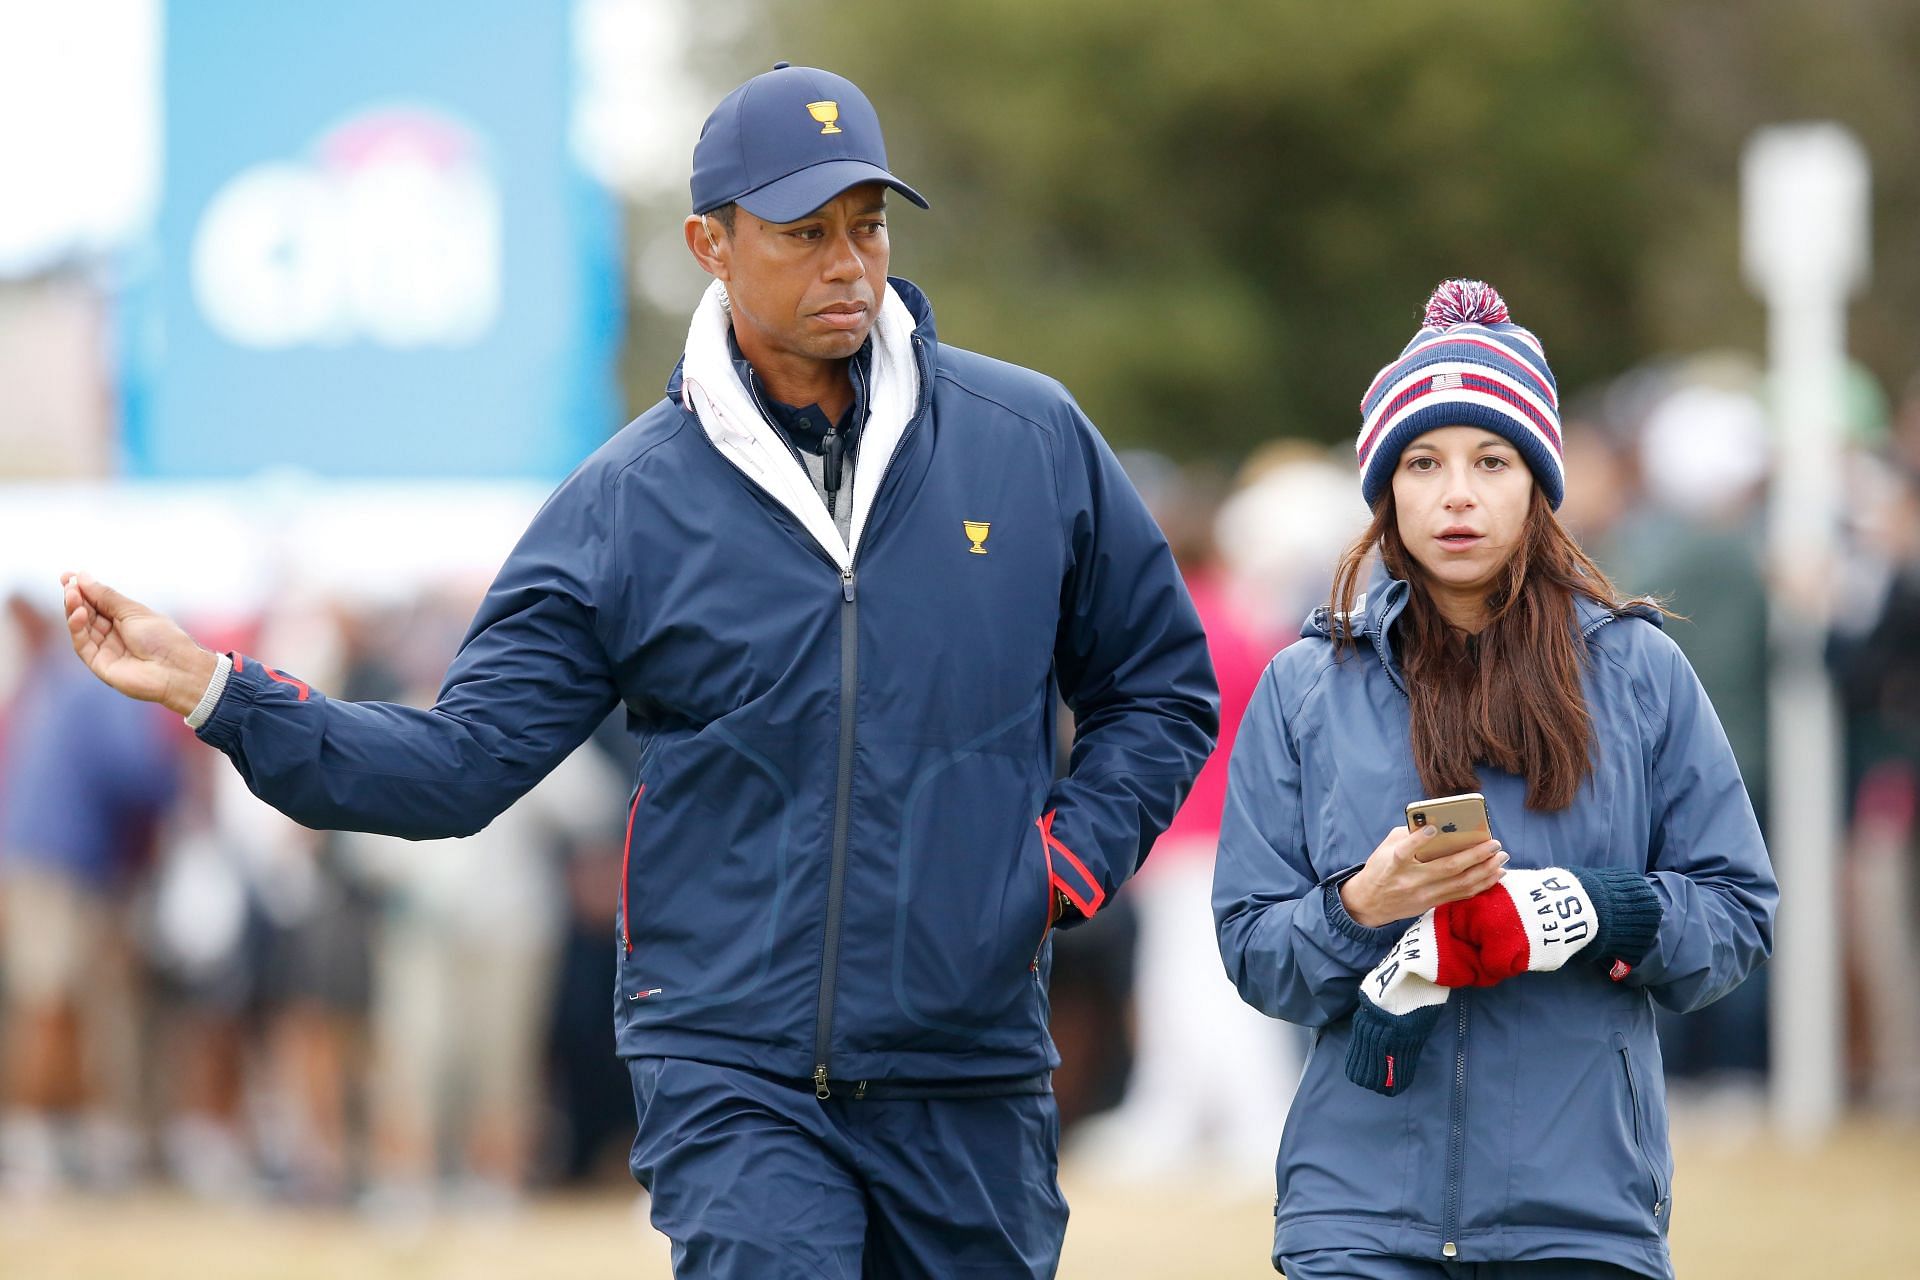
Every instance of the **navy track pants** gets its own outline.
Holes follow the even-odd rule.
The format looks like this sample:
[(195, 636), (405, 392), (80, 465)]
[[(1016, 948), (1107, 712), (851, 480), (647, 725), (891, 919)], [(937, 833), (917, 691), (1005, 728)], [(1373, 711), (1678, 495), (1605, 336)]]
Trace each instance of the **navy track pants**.
[(920, 1277), (1054, 1277), (1069, 1211), (1057, 1183), (1058, 1111), (1052, 1094), (926, 1100), (818, 1099), (809, 1091), (747, 1071), (683, 1059), (637, 1058), (628, 1060), (639, 1126), (629, 1162), (636, 1179), (652, 1193), (652, 1224), (672, 1241), (674, 1273), (681, 1280), (909, 1280)]

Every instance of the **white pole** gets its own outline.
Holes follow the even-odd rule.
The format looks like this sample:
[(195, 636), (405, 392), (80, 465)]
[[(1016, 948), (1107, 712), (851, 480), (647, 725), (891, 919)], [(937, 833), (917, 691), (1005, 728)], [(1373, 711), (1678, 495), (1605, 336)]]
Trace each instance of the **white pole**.
[(1796, 1141), (1814, 1143), (1831, 1131), (1842, 1107), (1844, 1031), (1838, 884), (1844, 811), (1841, 790), (1843, 744), (1837, 702), (1823, 659), (1838, 559), (1842, 485), (1846, 301), (1866, 281), (1868, 166), (1858, 142), (1839, 126), (1815, 124), (1763, 128), (1748, 145), (1743, 162), (1743, 247), (1748, 277), (1769, 307), (1768, 354), (1777, 420), (1767, 529), (1771, 589), (1769, 709), (1769, 843), (1782, 889), (1771, 974), (1771, 1085), (1774, 1122)]

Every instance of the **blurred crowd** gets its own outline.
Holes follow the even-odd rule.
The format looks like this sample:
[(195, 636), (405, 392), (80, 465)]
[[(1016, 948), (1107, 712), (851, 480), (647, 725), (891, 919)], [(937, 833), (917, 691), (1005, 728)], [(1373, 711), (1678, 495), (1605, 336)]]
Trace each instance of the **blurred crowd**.
[[(233, 769), (165, 712), (111, 694), (72, 657), (51, 593), (9, 599), (0, 651), (0, 1197), (113, 1191), (161, 1178), (198, 1197), (344, 1206), (394, 1220), (465, 1207), (495, 1211), (540, 1188), (623, 1176), (632, 1105), (612, 1048), (613, 926), (629, 756), (613, 721), (512, 810), (474, 838), (425, 844), (302, 829), (253, 799)], [(1111, 1177), (1209, 1176), (1253, 1186), (1266, 1180), (1306, 1038), (1243, 1007), (1219, 965), (1207, 902), (1232, 732), (1267, 661), (1326, 592), (1337, 553), (1365, 524), (1348, 454), (1302, 443), (1274, 443), (1230, 476), (1140, 453), (1125, 460), (1176, 549), (1207, 627), (1223, 694), (1223, 746), (1134, 885), (1091, 925), (1056, 937), (1053, 1016), (1065, 1063), (1055, 1080), (1071, 1152)], [(1920, 1115), (1920, 889), (1920, 380), (1893, 401), (1857, 374), (1848, 405), (1845, 553), (1817, 589), (1835, 621), (1827, 652), (1845, 718), (1848, 1060), (1856, 1102)], [(1576, 401), (1568, 414), (1566, 522), (1625, 590), (1659, 596), (1684, 619), (1669, 625), (1712, 696), (1765, 824), (1771, 788), (1766, 710), (1769, 609), (1795, 607), (1764, 559), (1769, 407), (1759, 370), (1732, 356), (1643, 367)], [(399, 606), (296, 591), (260, 617), (189, 620), (205, 644), (270, 655), (276, 666), (340, 697), (428, 704), (478, 597), (473, 584), (447, 583)], [(1767, 1071), (1766, 971), (1716, 1006), (1662, 1027), (1670, 1080), (1753, 1090)]]
[[(18, 1197), (75, 1187), (108, 1192), (157, 1175), (205, 1198), (358, 1206), (374, 1216), (409, 1221), (441, 1208), (501, 1209), (540, 1185), (622, 1173), (632, 1111), (610, 1034), (614, 963), (607, 930), (617, 889), (625, 763), (620, 734), (599, 733), (499, 820), (466, 841), (421, 842), (303, 829), (253, 798), (235, 770), (164, 711), (114, 695), (71, 655), (64, 624), (17, 595), (10, 603), (5, 712), (0, 721), (0, 1097), (0, 1188)], [(338, 697), (429, 705), (478, 597), (452, 583), (397, 608), (295, 594), (262, 619), (196, 621), (203, 643), (263, 653)]]

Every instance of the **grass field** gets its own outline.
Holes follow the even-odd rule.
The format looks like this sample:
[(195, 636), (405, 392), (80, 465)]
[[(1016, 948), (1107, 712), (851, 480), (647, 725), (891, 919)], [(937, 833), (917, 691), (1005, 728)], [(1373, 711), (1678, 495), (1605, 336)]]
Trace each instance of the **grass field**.
[[(618, 1277), (622, 1280), (666, 1280), (666, 1244), (634, 1214), (634, 1196), (609, 1192), (587, 1197), (547, 1200), (504, 1218), (452, 1220), (402, 1236), (342, 1214), (214, 1208), (158, 1193), (111, 1201), (63, 1201), (31, 1207), (0, 1205), (0, 1276), (8, 1280), (190, 1280), (338, 1280), (463, 1280), (500, 1277)], [(1701, 1127), (1679, 1126), (1674, 1255), (1683, 1280), (1808, 1276), (1895, 1280), (1920, 1274), (1914, 1244), (1920, 1213), (1920, 1129), (1854, 1122), (1828, 1147), (1798, 1153), (1765, 1139)], [(1132, 1190), (1099, 1185), (1070, 1167), (1063, 1178), (1074, 1212), (1061, 1274), (1068, 1279), (1269, 1277), (1270, 1196), (1176, 1186)]]

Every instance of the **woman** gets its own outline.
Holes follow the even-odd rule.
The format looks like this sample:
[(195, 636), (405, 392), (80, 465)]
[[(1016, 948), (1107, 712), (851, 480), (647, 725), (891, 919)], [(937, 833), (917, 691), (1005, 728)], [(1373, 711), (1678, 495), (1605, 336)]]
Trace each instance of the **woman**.
[[(1449, 280), (1434, 293), (1417, 336), (1366, 392), (1358, 457), (1373, 523), (1338, 566), (1333, 595), (1266, 671), (1234, 750), (1213, 895), (1222, 955), (1244, 998), (1270, 1015), (1314, 1028), (1314, 1047), (1280, 1145), (1274, 1262), (1293, 1280), (1333, 1277), (1670, 1276), (1671, 1165), (1653, 1002), (1688, 1011), (1726, 994), (1768, 954), (1777, 890), (1746, 792), (1712, 708), (1653, 607), (1627, 605), (1556, 520), (1563, 484), (1556, 388), (1540, 345), (1484, 283)], [(1473, 791), (1485, 794), (1494, 840), (1428, 862), (1403, 822), (1409, 802)]]

